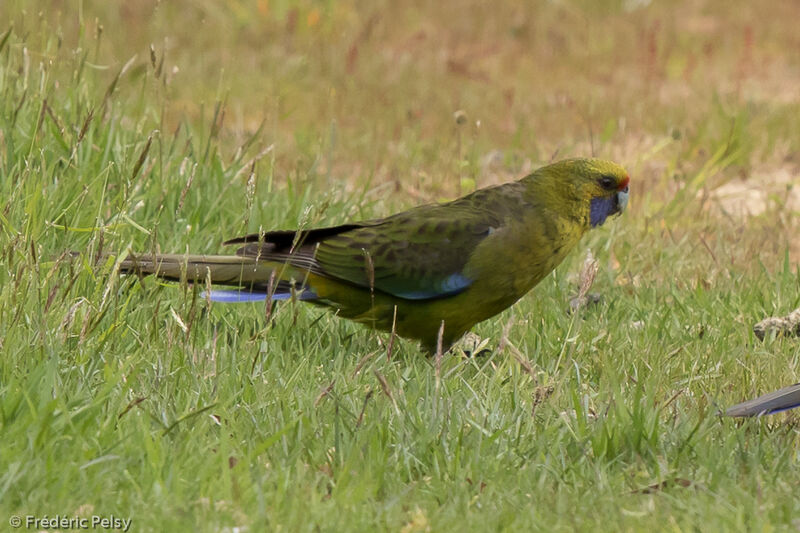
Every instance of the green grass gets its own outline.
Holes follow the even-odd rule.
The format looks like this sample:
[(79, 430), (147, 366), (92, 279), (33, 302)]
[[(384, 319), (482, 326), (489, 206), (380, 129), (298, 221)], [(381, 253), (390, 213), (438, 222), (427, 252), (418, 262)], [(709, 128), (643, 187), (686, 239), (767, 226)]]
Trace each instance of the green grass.
[[(0, 294), (0, 517), (113, 515), (133, 519), (132, 531), (358, 531), (785, 530), (798, 527), (798, 418), (794, 412), (742, 423), (717, 417), (719, 408), (799, 380), (800, 342), (796, 339), (756, 340), (751, 326), (765, 316), (783, 314), (800, 305), (800, 226), (795, 191), (772, 176), (796, 176), (800, 139), (797, 96), (786, 96), (798, 57), (791, 55), (797, 9), (791, 2), (729, 10), (724, 2), (662, 6), (607, 1), (546, 3), (526, 9), (440, 6), (425, 13), (385, 2), (361, 8), (348, 3), (132, 3), (133, 7), (12, 1), (0, 7)], [(113, 262), (94, 264), (101, 250), (219, 251), (223, 240), (250, 230), (334, 223), (379, 215), (510, 179), (551, 159), (592, 153), (620, 160), (632, 172), (632, 206), (623, 217), (592, 233), (559, 269), (512, 309), (474, 328), (480, 342), (503, 349), (480, 358), (446, 355), (440, 372), (412, 343), (398, 342), (387, 360), (387, 337), (307, 306), (279, 305), (268, 323), (263, 305), (209, 305), (191, 288), (115, 276)], [(598, 257), (600, 270), (592, 290), (603, 295), (602, 303), (571, 316), (566, 310), (587, 247)], [(733, 212), (717, 192), (733, 182), (767, 193), (765, 210), (745, 216)], [(452, 117), (461, 108), (469, 119), (460, 126)], [(61, 254), (68, 249), (82, 252), (74, 261)]]

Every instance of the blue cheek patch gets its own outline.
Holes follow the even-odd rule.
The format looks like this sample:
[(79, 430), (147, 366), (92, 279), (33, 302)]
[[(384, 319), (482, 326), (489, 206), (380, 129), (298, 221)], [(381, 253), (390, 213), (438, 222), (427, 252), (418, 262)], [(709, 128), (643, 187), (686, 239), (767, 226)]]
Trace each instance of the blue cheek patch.
[(617, 212), (618, 212), (614, 197), (609, 197), (601, 198), (592, 198), (590, 202), (590, 223), (593, 228), (604, 223), (608, 216)]

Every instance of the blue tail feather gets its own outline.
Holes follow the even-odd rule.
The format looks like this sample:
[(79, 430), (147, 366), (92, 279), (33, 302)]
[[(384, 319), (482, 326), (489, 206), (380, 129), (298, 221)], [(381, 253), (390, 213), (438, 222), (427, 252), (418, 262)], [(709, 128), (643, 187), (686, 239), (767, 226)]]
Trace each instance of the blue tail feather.
[[(238, 290), (212, 290), (206, 292), (206, 297), (211, 301), (221, 303), (237, 303), (263, 301), (267, 299), (267, 292), (263, 291), (254, 292), (248, 290), (240, 289)], [(300, 300), (311, 300), (316, 298), (316, 294), (308, 288), (295, 293), (295, 297)], [(287, 300), (292, 298), (292, 292), (280, 292), (272, 295), (272, 301)]]

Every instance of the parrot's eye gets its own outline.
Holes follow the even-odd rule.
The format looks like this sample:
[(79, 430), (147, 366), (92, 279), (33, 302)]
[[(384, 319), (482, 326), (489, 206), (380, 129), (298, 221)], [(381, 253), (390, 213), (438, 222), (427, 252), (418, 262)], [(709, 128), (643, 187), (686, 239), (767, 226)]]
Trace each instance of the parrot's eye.
[(617, 180), (612, 176), (601, 176), (598, 181), (599, 184), (602, 188), (610, 191), (618, 189)]

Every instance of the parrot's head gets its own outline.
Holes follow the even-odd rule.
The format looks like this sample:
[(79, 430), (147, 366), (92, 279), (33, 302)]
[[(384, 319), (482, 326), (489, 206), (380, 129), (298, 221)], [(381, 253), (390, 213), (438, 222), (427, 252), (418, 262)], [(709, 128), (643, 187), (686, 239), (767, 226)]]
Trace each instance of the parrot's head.
[(609, 216), (620, 214), (627, 206), (629, 194), (629, 176), (623, 168), (615, 163), (599, 159), (586, 159), (585, 164), (585, 186), (590, 197), (590, 225), (594, 227), (603, 224)]
[(554, 186), (567, 203), (573, 203), (572, 210), (585, 213), (588, 207), (588, 222), (591, 227), (602, 225), (608, 217), (622, 212), (627, 205), (630, 179), (624, 168), (610, 161), (592, 158), (578, 158), (559, 161), (541, 169), (536, 173), (554, 178)]

